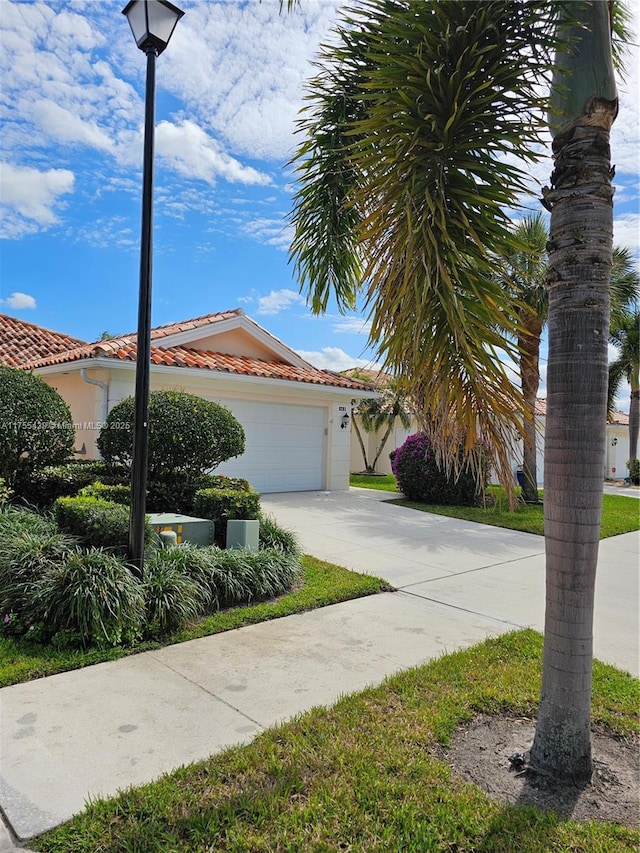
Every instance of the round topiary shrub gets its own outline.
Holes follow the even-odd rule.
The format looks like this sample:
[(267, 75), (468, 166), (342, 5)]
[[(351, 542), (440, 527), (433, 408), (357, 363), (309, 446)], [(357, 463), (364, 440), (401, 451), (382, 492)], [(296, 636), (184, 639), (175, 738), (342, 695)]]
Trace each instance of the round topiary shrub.
[(416, 433), (408, 437), (402, 446), (391, 454), (392, 471), (396, 477), (398, 488), (410, 500), (423, 503), (453, 505), (474, 505), (483, 489), (486, 477), (484, 473), (479, 476), (460, 458), (461, 469), (457, 478), (442, 471), (437, 463), (435, 453), (430, 441), (425, 433)]
[(36, 375), (23, 370), (0, 366), (0, 477), (4, 478), (6, 485), (13, 488), (22, 481), (27, 480), (30, 474), (39, 468), (64, 462), (72, 453), (75, 433), (70, 409), (57, 391)]
[[(150, 484), (184, 485), (192, 482), (205, 472), (214, 468), (228, 459), (243, 453), (245, 448), (245, 436), (243, 428), (228, 408), (186, 392), (172, 391), (155, 391), (150, 394), (149, 411), (148, 479)], [(131, 466), (133, 450), (133, 427), (135, 400), (129, 396), (112, 408), (97, 440), (98, 449), (108, 466)]]

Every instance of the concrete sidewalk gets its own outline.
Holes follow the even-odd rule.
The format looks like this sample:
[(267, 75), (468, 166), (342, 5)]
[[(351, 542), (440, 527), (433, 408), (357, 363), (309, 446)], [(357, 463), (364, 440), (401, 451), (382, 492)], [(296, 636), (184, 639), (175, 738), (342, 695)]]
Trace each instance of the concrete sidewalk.
[[(315, 705), (332, 703), (342, 694), (356, 691), (402, 669), (519, 626), (542, 627), (544, 604), (544, 555), (540, 537), (412, 511), (383, 502), (389, 494), (354, 489), (347, 493), (311, 493), (264, 496), (262, 507), (298, 534), (306, 553), (387, 578), (398, 590), (297, 615), (0, 690), (0, 806), (18, 837), (28, 838), (63, 821), (82, 809), (87, 798), (114, 794), (118, 789), (149, 781), (163, 773), (237, 743), (247, 742), (263, 729)], [(630, 534), (601, 542), (595, 638), (596, 655), (638, 675), (638, 535)]]

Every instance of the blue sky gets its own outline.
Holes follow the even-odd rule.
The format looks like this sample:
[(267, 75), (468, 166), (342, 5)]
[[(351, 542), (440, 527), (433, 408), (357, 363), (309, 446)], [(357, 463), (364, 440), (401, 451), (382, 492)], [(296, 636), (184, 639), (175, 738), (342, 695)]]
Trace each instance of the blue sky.
[[(331, 0), (303, 0), (293, 14), (279, 13), (279, 0), (228, 2), (182, 0), (185, 14), (157, 65), (156, 170), (153, 296), (153, 325), (238, 307), (317, 366), (340, 370), (369, 361), (365, 318), (356, 314), (344, 317), (332, 309), (323, 318), (313, 318), (301, 296), (287, 254), (290, 232), (285, 219), (291, 207), (293, 176), (286, 164), (296, 147), (295, 122), (319, 44), (328, 39), (340, 4)], [(1, 145), (0, 311), (91, 341), (103, 332), (122, 333), (136, 330), (137, 311), (145, 57), (135, 46), (125, 17), (120, 14), (125, 0), (52, 0), (41, 2), (0, 1)], [(637, 47), (628, 60), (629, 77), (620, 87), (621, 110), (612, 137), (616, 176), (615, 241), (639, 252), (640, 157)], [(535, 182), (546, 183), (551, 167), (547, 160), (536, 167), (529, 208), (537, 209)]]

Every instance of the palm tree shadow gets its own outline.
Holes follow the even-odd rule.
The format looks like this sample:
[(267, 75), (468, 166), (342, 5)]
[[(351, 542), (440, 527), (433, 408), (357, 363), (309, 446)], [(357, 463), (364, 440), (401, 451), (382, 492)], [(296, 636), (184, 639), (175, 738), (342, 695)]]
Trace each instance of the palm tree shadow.
[(571, 818), (575, 810), (576, 805), (583, 791), (589, 786), (589, 782), (579, 783), (557, 781), (540, 775), (528, 768), (523, 776), (523, 786), (515, 805), (535, 808), (540, 811), (555, 813), (558, 817), (564, 820)]
[[(570, 784), (553, 783), (528, 771), (523, 778), (524, 784), (516, 802), (503, 808), (492, 821), (483, 839), (482, 845), (478, 849), (478, 853), (485, 853), (497, 849), (501, 849), (549, 851), (558, 849), (558, 833), (563, 823), (572, 818), (577, 802), (585, 786), (580, 787)], [(510, 837), (513, 847), (506, 847), (505, 843)]]

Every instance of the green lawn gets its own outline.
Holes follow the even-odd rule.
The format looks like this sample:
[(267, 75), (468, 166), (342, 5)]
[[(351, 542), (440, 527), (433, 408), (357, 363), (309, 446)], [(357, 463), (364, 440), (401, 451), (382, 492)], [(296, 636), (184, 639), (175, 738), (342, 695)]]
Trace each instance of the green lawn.
[(394, 475), (388, 475), (374, 476), (362, 474), (350, 474), (350, 485), (359, 487), (390, 491), (398, 491), (396, 481)]
[[(490, 486), (487, 493), (494, 498), (494, 505), (487, 508), (454, 506), (416, 503), (403, 498), (393, 499), (390, 502), (422, 511), (540, 535), (544, 534), (543, 505), (518, 504), (514, 512), (509, 511), (505, 493), (502, 488)], [(601, 530), (601, 539), (625, 533), (640, 530), (640, 501), (635, 498), (618, 495), (604, 494)], [(351, 475), (351, 485), (361, 487), (378, 489), (382, 488), (389, 491), (396, 490), (395, 478), (391, 475), (381, 478), (358, 475)], [(385, 484), (380, 486), (379, 480)]]
[(225, 610), (196, 621), (189, 626), (167, 637), (165, 643), (144, 643), (131, 648), (93, 649), (86, 651), (59, 649), (0, 636), (0, 687), (66, 671), (179, 642), (219, 633), (246, 625), (305, 611), (378, 592), (390, 588), (384, 580), (368, 575), (359, 574), (306, 555), (303, 560), (303, 577), (293, 591), (275, 600)]
[[(393, 677), (380, 686), (342, 699), (332, 709), (317, 708), (279, 727), (266, 731), (249, 744), (185, 767), (142, 787), (131, 789), (110, 800), (94, 802), (71, 822), (29, 842), (32, 848), (43, 853), (135, 853), (286, 853), (425, 853), (443, 851), (462, 853), (541, 853), (577, 851), (593, 853), (630, 853), (639, 849), (640, 832), (618, 825), (598, 822), (580, 823), (520, 806), (505, 806), (493, 801), (478, 788), (457, 778), (441, 755), (456, 727), (480, 713), (506, 713), (526, 717), (535, 715), (540, 689), (541, 636), (528, 630), (502, 636)], [(595, 662), (593, 685), (593, 721), (623, 737), (639, 731), (640, 683), (622, 672)]]

